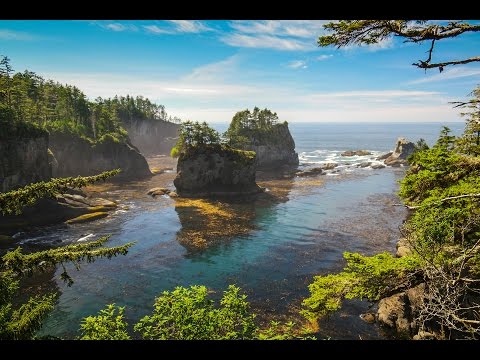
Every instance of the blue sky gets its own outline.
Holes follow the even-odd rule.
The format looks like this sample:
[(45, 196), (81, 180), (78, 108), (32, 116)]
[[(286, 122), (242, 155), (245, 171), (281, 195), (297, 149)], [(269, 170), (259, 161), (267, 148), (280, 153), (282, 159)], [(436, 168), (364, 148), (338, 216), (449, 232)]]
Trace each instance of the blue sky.
[[(471, 90), (480, 83), (480, 62), (447, 68), (441, 74), (435, 69), (426, 72), (410, 65), (420, 59), (425, 59), (429, 44), (405, 44), (399, 39), (392, 39), (372, 47), (351, 47), (347, 49), (319, 48), (316, 44), (317, 37), (322, 34), (324, 21), (314, 20), (195, 21), (191, 20), (125, 21), (65, 21), (1, 20), (0, 25), (0, 54), (9, 56), (15, 71), (31, 70), (47, 78), (77, 86), (91, 98), (119, 95), (143, 95), (165, 106), (168, 113), (186, 119), (211, 122), (229, 122), (236, 111), (256, 106), (269, 108), (277, 112), (281, 120), (292, 122), (387, 122), (464, 121), (448, 102), (466, 99)], [(458, 38), (437, 42), (434, 54), (434, 62), (480, 55), (480, 34), (468, 34)]]

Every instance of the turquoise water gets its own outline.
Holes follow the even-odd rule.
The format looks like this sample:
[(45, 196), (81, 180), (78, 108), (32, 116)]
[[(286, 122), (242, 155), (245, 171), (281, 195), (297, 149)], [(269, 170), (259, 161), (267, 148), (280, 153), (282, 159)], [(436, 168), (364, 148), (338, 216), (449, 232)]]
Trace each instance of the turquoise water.
[[(340, 270), (343, 266), (342, 255), (343, 251), (355, 251), (368, 254), (384, 251), (393, 251), (406, 210), (392, 205), (399, 201), (394, 194), (398, 188), (397, 182), (404, 174), (404, 168), (362, 169), (346, 166), (341, 172), (319, 177), (321, 181), (309, 183), (304, 179), (297, 178), (265, 183), (273, 195), (280, 186), (283, 195), (264, 198), (248, 204), (230, 204), (239, 215), (247, 214), (250, 232), (223, 240), (203, 250), (195, 250), (184, 246), (177, 240), (184, 226), (189, 223), (188, 214), (166, 196), (153, 200), (146, 195), (124, 201), (131, 209), (94, 223), (52, 227), (41, 232), (21, 235), (22, 242), (71, 242), (87, 234), (112, 234), (109, 247), (136, 240), (128, 255), (84, 265), (79, 273), (72, 267), (67, 268), (76, 282), (71, 288), (58, 281), (59, 270), (53, 280), (61, 293), (58, 304), (40, 333), (73, 338), (77, 335), (81, 317), (95, 313), (109, 303), (126, 306), (126, 317), (133, 322), (150, 312), (155, 298), (161, 291), (170, 290), (179, 285), (203, 284), (215, 291), (218, 297), (228, 284), (234, 283), (242, 287), (263, 322), (273, 316), (295, 316), (302, 299), (309, 294), (307, 287), (314, 275)], [(299, 154), (310, 155), (314, 163), (333, 156), (340, 150), (361, 149), (384, 152), (392, 148), (398, 135), (419, 134), (431, 142), (439, 132), (439, 124), (402, 125), (401, 129), (395, 126), (359, 125), (347, 126), (292, 124), (291, 129)], [(368, 302), (350, 301), (340, 313), (321, 323), (321, 335), (339, 339), (380, 338), (385, 337), (376, 326), (365, 323), (357, 316), (368, 309)], [(338, 162), (349, 160), (337, 157)]]

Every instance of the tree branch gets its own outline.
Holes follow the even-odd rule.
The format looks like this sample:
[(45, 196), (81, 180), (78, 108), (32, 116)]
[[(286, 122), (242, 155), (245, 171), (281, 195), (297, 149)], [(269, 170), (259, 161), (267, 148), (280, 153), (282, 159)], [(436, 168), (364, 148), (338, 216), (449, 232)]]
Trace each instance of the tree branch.
[(466, 194), (457, 196), (447, 197), (429, 204), (424, 204), (416, 206), (411, 206), (404, 204), (393, 204), (393, 206), (403, 206), (410, 210), (418, 209), (419, 208), (426, 205), (433, 205), (442, 203), (445, 201), (446, 201), (463, 198), (472, 197), (480, 197), (480, 193), (475, 193), (477, 194)]
[(433, 63), (431, 64), (426, 61), (419, 60), (419, 62), (411, 64), (413, 65), (423, 69), (440, 68), (442, 68), (449, 65), (456, 65), (465, 64), (473, 62), (479, 62), (480, 60), (480, 56), (476, 56), (478, 57), (474, 57), (467, 59), (454, 61), (450, 61), (438, 63)]

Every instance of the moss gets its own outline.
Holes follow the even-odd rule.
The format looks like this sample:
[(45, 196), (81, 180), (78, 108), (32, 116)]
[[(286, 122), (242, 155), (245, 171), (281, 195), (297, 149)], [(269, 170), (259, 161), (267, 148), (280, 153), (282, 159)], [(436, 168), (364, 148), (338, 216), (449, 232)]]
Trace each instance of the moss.
[(72, 219), (66, 221), (67, 224), (71, 224), (82, 223), (91, 221), (103, 218), (109, 215), (108, 214), (107, 212), (95, 212), (93, 213), (85, 214)]

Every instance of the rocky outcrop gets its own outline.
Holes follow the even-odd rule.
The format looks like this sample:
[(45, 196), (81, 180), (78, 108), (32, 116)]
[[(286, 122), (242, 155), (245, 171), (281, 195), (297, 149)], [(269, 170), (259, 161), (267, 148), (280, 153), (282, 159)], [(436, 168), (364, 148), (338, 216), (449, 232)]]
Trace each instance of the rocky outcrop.
[(48, 153), (49, 139), (47, 132), (37, 131), (34, 136), (29, 135), (23, 136), (14, 136), (0, 139), (0, 191), (4, 192), (27, 185), (33, 182), (45, 181), (51, 179), (51, 167), (49, 163)]
[(0, 233), (5, 234), (12, 234), (20, 230), (33, 226), (40, 226), (53, 224), (63, 222), (70, 224), (90, 221), (107, 216), (110, 211), (114, 210), (118, 206), (115, 202), (101, 198), (89, 198), (81, 190), (69, 190), (69, 193), (58, 194), (55, 199), (44, 198), (39, 200), (35, 205), (29, 207), (25, 207), (21, 215), (0, 216)]
[(286, 122), (273, 125), (271, 129), (250, 135), (249, 142), (251, 144), (240, 147), (244, 150), (255, 151), (256, 155), (257, 167), (259, 169), (274, 169), (282, 166), (287, 167), (291, 167), (298, 166), (299, 162), (298, 155), (295, 151), (295, 143), (288, 128), (288, 124)]
[(347, 151), (343, 152), (342, 151), (341, 156), (351, 157), (349, 156), (363, 156), (372, 155), (372, 153), (366, 150), (349, 150)]
[(86, 176), (94, 175), (101, 172), (119, 168), (123, 171), (111, 180), (119, 180), (139, 179), (152, 175), (146, 160), (134, 146), (127, 142), (121, 142), (111, 137), (104, 137), (104, 141), (93, 144), (82, 138), (62, 133), (51, 133), (50, 138), (50, 148), (58, 164), (53, 170), (53, 177)]
[(197, 147), (181, 154), (178, 160), (177, 167), (177, 175), (174, 181), (178, 196), (195, 197), (222, 196), (232, 196), (259, 193), (262, 189), (255, 183), (256, 160), (255, 153), (248, 151), (239, 150), (224, 146), (207, 146)]
[(413, 142), (411, 142), (406, 139), (401, 137), (402, 138), (398, 138), (395, 149), (391, 155), (387, 157), (384, 161), (385, 165), (396, 167), (404, 165), (408, 165), (407, 157), (412, 154), (415, 150), (415, 146)]
[(132, 144), (137, 147), (144, 156), (151, 155), (165, 154), (169, 155), (171, 148), (175, 145), (178, 135), (179, 125), (174, 123), (161, 120), (146, 119), (144, 120), (134, 120), (124, 124)]
[(418, 325), (415, 320), (419, 312), (424, 300), (425, 288), (425, 283), (420, 284), (403, 292), (402, 292), (383, 299), (378, 303), (377, 320), (381, 324), (396, 331), (399, 336), (405, 338), (409, 338), (418, 332)]
[(397, 248), (396, 252), (396, 256), (398, 257), (402, 257), (410, 255), (412, 253), (411, 246), (409, 242), (406, 238), (401, 238), (397, 243), (396, 248)]

